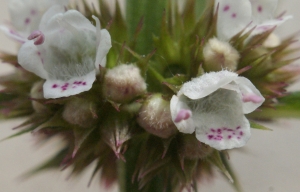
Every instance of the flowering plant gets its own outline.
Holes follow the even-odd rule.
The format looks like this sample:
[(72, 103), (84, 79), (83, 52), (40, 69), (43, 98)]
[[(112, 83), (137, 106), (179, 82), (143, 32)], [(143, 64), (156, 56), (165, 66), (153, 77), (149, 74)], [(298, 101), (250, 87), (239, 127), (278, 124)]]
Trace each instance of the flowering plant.
[(287, 110), (289, 117), (299, 118), (299, 108), (294, 104), (299, 97), (298, 92), (286, 93), (285, 89), (299, 74), (299, 69), (291, 70), (289, 65), (296, 59), (287, 59), (294, 51), (290, 46), (294, 40), (294, 36), (281, 41), (274, 34), (274, 29), (293, 17), (281, 15), (275, 18), (276, 0), (216, 0), (212, 1), (198, 0), (186, 0), (180, 12), (178, 3), (171, 0), (136, 1), (126, 0), (126, 18), (122, 14), (118, 2), (113, 15), (104, 0), (99, 0), (100, 13), (94, 6), (84, 1), (79, 4), (72, 4), (67, 1), (56, 1), (10, 0), (11, 26), (1, 25), (0, 29), (21, 45), (17, 55), (2, 52), (0, 56), (3, 62), (9, 63), (16, 67), (14, 73), (0, 78), (0, 83), (4, 88), (0, 94), (1, 116), (5, 118), (28, 116), (28, 120), (16, 128), (22, 130), (9, 138), (30, 132), (45, 140), (58, 135), (66, 142), (61, 150), (45, 164), (29, 173), (31, 174), (54, 167), (72, 169), (72, 175), (78, 175), (93, 162), (97, 162), (91, 180), (98, 172), (108, 188), (117, 180), (121, 191), (181, 191), (185, 189), (197, 191), (197, 184), (203, 176), (213, 177), (213, 167), (218, 168), (230, 180), (237, 191), (241, 190), (238, 181), (230, 167), (227, 153), (230, 149), (243, 147), (251, 137), (251, 128), (269, 130), (257, 122), (261, 120), (272, 120), (279, 117), (286, 117)]

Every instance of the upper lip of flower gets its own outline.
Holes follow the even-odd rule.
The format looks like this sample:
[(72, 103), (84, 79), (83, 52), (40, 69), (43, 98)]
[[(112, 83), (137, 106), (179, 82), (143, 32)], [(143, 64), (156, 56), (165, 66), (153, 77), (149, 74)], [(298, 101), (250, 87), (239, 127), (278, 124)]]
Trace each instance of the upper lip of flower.
[(95, 79), (96, 72), (99, 68), (99, 65), (105, 66), (105, 58), (111, 46), (110, 34), (104, 29), (100, 31), (100, 23), (98, 18), (94, 17), (96, 23), (96, 27), (91, 24), (89, 20), (85, 18), (82, 14), (75, 10), (70, 10), (64, 13), (64, 7), (54, 6), (45, 13), (41, 21), (40, 27), (40, 31), (33, 32), (29, 37), (30, 41), (26, 41), (22, 46), (18, 54), (18, 60), (21, 66), (34, 73), (42, 78), (46, 79), (44, 86), (44, 98), (55, 98), (68, 96), (77, 94), (90, 89)]
[(218, 7), (217, 37), (223, 40), (228, 40), (235, 35), (246, 28), (245, 32), (248, 31), (254, 27), (254, 29), (251, 33), (252, 36), (262, 33), (275, 27), (283, 23), (289, 19), (293, 16), (285, 16), (278, 18), (273, 18), (273, 13), (277, 6), (277, 1), (259, 0), (241, 0), (237, 1), (233, 0), (215, 0), (215, 4), (216, 10)]
[(207, 73), (184, 84), (177, 95), (172, 97), (170, 107), (173, 121), (179, 130), (180, 131), (186, 133), (192, 133), (196, 130), (196, 136), (200, 141), (209, 145), (219, 150), (234, 148), (243, 146), (250, 137), (250, 126), (249, 122), (244, 115), (253, 111), (264, 102), (264, 98), (251, 82), (247, 79), (243, 77), (239, 77), (235, 73), (224, 70), (225, 71)]

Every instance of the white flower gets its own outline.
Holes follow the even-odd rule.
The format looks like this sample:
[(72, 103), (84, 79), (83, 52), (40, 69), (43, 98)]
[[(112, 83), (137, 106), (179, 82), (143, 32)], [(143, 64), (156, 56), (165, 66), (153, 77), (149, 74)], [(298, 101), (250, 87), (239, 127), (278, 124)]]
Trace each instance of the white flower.
[(172, 119), (180, 132), (192, 134), (195, 131), (197, 139), (202, 142), (216, 149), (221, 150), (234, 148), (244, 146), (250, 137), (250, 125), (244, 114), (250, 113), (260, 106), (264, 102), (264, 98), (251, 82), (246, 77), (240, 77), (235, 73), (224, 70), (223, 71), (207, 73), (184, 84), (177, 95), (172, 97), (170, 106)]
[(100, 30), (100, 22), (98, 18), (94, 17), (96, 23), (96, 27), (92, 25), (90, 21), (83, 16), (82, 14), (75, 10), (70, 10), (64, 13), (64, 9), (58, 6), (54, 6), (47, 11), (42, 18), (39, 30), (32, 33), (29, 37), (30, 40), (23, 44), (18, 53), (18, 61), (23, 68), (34, 73), (44, 79), (46, 79), (43, 89), (45, 98), (54, 98), (65, 97), (77, 94), (90, 89), (95, 79), (96, 70), (99, 70), (99, 65), (105, 66), (106, 56), (111, 46), (111, 39), (108, 31), (104, 29)]
[(289, 19), (293, 16), (285, 16), (277, 18), (272, 17), (277, 6), (278, 0), (215, 0), (215, 6), (218, 10), (217, 34), (218, 38), (222, 40), (228, 40), (235, 35), (241, 31), (246, 28), (246, 32), (255, 27), (251, 34), (253, 36), (262, 33), (275, 27), (283, 23)]
[(11, 19), (11, 23), (12, 27), (8, 27), (3, 25), (0, 26), (0, 29), (6, 33), (10, 37), (22, 43), (26, 42), (26, 38), (35, 30), (38, 30), (39, 25), (42, 17), (45, 12), (51, 7), (55, 5), (66, 6), (70, 0), (10, 0), (8, 5)]

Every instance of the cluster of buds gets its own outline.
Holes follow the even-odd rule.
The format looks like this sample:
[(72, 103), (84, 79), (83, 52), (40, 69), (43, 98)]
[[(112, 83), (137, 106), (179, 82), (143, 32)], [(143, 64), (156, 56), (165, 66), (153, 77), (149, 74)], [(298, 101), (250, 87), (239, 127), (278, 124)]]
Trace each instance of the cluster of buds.
[[(193, 188), (196, 181), (206, 175), (211, 175), (213, 167), (217, 167), (231, 180), (235, 177), (229, 173), (226, 155), (227, 150), (244, 146), (251, 137), (251, 128), (262, 128), (254, 121), (257, 117), (269, 119), (280, 116), (280, 110), (273, 116), (263, 114), (272, 107), (287, 105), (291, 103), (285, 92), (287, 85), (293, 81), (300, 71), (286, 68), (293, 60), (284, 60), (291, 53), (289, 45), (293, 42), (293, 38), (280, 41), (272, 30), (292, 16), (272, 17), (278, 1), (224, 0), (207, 1), (206, 6), (199, 18), (195, 15), (195, 1), (187, 0), (181, 13), (169, 0), (165, 11), (146, 12), (145, 22), (131, 23), (131, 12), (127, 12), (128, 21), (123, 18), (118, 3), (115, 13), (111, 14), (104, 0), (99, 0), (101, 15), (84, 1), (84, 11), (78, 6), (68, 6), (68, 1), (54, 1), (44, 0), (36, 4), (29, 0), (24, 1), (14, 0), (10, 5), (13, 28), (1, 25), (0, 29), (10, 37), (18, 41), (21, 45), (17, 55), (0, 54), (3, 61), (17, 66), (17, 72), (12, 75), (0, 78), (0, 82), (5, 88), (0, 94), (1, 114), (6, 117), (31, 116), (17, 129), (24, 129), (15, 135), (28, 132), (41, 133), (47, 138), (59, 135), (66, 141), (66, 146), (50, 161), (49, 168), (55, 166), (65, 168), (72, 166), (73, 174), (81, 173), (93, 161), (97, 162), (92, 179), (98, 171), (107, 187), (118, 179), (125, 183), (126, 191), (151, 191), (159, 183), (166, 182), (158, 188), (173, 191)], [(161, 3), (156, 3), (157, 9), (160, 10)], [(161, 19), (151, 23), (153, 17)], [(147, 34), (151, 33), (150, 44)], [(153, 31), (149, 31), (149, 26), (153, 27)], [(132, 6), (128, 0), (128, 7)], [(23, 20), (19, 22), (19, 15)], [(161, 21), (161, 25), (155, 26)]]

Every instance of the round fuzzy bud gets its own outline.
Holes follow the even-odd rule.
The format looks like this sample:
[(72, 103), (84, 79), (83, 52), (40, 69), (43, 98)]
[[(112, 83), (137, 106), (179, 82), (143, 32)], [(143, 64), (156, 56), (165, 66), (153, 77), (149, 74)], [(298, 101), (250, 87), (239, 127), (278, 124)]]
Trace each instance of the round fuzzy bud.
[(204, 62), (204, 67), (206, 71), (221, 71), (222, 69), (226, 69), (231, 71), (235, 71), (237, 67), (240, 56), (237, 50), (233, 47), (227, 42), (221, 41), (216, 38), (211, 38), (204, 47), (203, 50)]
[(142, 127), (148, 132), (159, 137), (164, 138), (168, 138), (173, 135), (177, 132), (177, 129), (172, 120), (170, 110), (170, 102), (163, 99), (161, 94), (157, 94), (150, 96), (145, 102), (139, 112), (138, 118), (137, 120), (138, 124)]
[(179, 156), (186, 159), (202, 159), (208, 156), (212, 153), (214, 149), (209, 146), (205, 144), (200, 142), (195, 136), (194, 134), (186, 134), (182, 135), (179, 146)]
[(62, 115), (65, 120), (69, 123), (72, 124), (77, 125), (84, 128), (89, 128), (93, 126), (97, 121), (97, 120), (94, 116), (92, 111), (95, 107), (93, 103), (88, 101), (84, 99), (73, 97), (75, 98), (73, 98), (65, 104), (63, 113)]
[(132, 64), (129, 65), (123, 64), (111, 69), (109, 69), (105, 75), (104, 80), (104, 96), (108, 99), (115, 102), (120, 103), (121, 103), (127, 102), (140, 95), (146, 92), (146, 84), (144, 80), (140, 74), (140, 72), (139, 68)]
[(32, 106), (35, 111), (40, 113), (41, 112), (48, 112), (50, 109), (45, 105), (39, 102), (34, 100), (35, 99), (44, 99), (43, 88), (44, 81), (39, 81), (35, 83), (34, 83), (32, 87), (30, 92), (30, 96), (32, 99)]
[(280, 45), (281, 41), (279, 37), (273, 33), (271, 33), (265, 41), (264, 40), (263, 46), (267, 48), (271, 48), (276, 47)]

